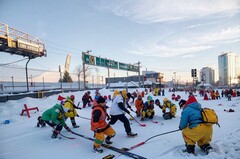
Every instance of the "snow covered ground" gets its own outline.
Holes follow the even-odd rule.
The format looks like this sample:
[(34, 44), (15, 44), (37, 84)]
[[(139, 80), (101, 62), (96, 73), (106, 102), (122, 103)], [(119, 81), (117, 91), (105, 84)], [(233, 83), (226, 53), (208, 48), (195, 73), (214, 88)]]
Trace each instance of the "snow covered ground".
[[(52, 130), (49, 126), (42, 128), (36, 127), (37, 119), (43, 112), (57, 103), (58, 94), (42, 99), (38, 99), (26, 98), (14, 101), (9, 101), (5, 103), (0, 103), (0, 159), (45, 159), (49, 158), (66, 159), (70, 158), (87, 159), (100, 159), (109, 154), (114, 154), (119, 159), (130, 158), (121, 154), (105, 148), (102, 154), (92, 152), (92, 142), (63, 130), (62, 134), (77, 138), (73, 140), (63, 138), (61, 139), (51, 139)], [(240, 98), (237, 97), (228, 102), (226, 98), (219, 100), (209, 101), (205, 101), (198, 94), (197, 98), (203, 107), (208, 107), (215, 110), (219, 118), (220, 128), (216, 125), (213, 126), (214, 130), (212, 144), (214, 152), (206, 155), (201, 151), (199, 147), (195, 147), (197, 156), (190, 155), (182, 152), (185, 147), (180, 131), (175, 132), (154, 138), (150, 140), (143, 145), (130, 151), (150, 159), (171, 159), (175, 158), (184, 159), (188, 158), (199, 159), (240, 159)], [(133, 132), (137, 132), (138, 136), (134, 138), (128, 138), (125, 133), (123, 125), (119, 120), (113, 127), (117, 132), (112, 145), (119, 148), (126, 147), (130, 147), (143, 141), (155, 135), (171, 131), (178, 129), (181, 113), (181, 111), (178, 106), (178, 102), (174, 102), (178, 108), (176, 118), (169, 120), (163, 120), (161, 110), (155, 106), (156, 117), (152, 120), (164, 123), (162, 125), (158, 123), (154, 123), (148, 120), (141, 122), (148, 126), (142, 127), (134, 121), (130, 121)], [(77, 133), (87, 136), (92, 137), (93, 133), (90, 129), (90, 121), (82, 118), (76, 118), (76, 122), (81, 128), (73, 129), (68, 118), (67, 123), (70, 128)], [(26, 104), (30, 107), (37, 107), (41, 110), (39, 112), (31, 111), (31, 118), (18, 115), (20, 114), (24, 104)], [(65, 93), (59, 94), (65, 97), (74, 94), (76, 98), (75, 104), (81, 101), (81, 98), (84, 92), (76, 92), (72, 93)], [(77, 110), (81, 117), (90, 118), (91, 108), (89, 107), (81, 110)], [(103, 89), (99, 91), (103, 95), (114, 94), (110, 90)], [(174, 93), (180, 95), (183, 99), (187, 99), (188, 94), (181, 92)], [(164, 97), (160, 96), (153, 96), (154, 99), (160, 99), (161, 103)], [(166, 91), (165, 96), (170, 99), (172, 93)], [(232, 108), (235, 112), (230, 113), (223, 110)], [(7, 120), (11, 121), (8, 125), (3, 123)], [(111, 101), (108, 101), (107, 105), (111, 106)], [(94, 95), (94, 91), (91, 91), (92, 98)], [(131, 107), (135, 110), (135, 106)], [(141, 119), (137, 118), (138, 122)], [(135, 116), (133, 112), (130, 113)]]

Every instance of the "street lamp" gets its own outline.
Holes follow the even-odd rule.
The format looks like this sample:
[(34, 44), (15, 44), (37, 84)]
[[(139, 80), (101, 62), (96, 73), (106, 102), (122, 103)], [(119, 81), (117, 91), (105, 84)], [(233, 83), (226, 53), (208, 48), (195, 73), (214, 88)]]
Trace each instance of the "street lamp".
[(12, 77), (12, 85), (14, 91), (14, 79), (13, 81), (14, 77), (12, 75), (11, 79)]

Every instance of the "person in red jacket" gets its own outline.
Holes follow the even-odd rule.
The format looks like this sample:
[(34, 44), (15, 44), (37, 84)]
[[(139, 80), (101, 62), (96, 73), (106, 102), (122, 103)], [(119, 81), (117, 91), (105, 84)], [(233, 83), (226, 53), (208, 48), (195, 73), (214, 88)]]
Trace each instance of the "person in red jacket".
[(88, 91), (83, 95), (82, 100), (83, 104), (83, 108), (85, 108), (88, 103), (89, 108), (91, 106), (91, 102), (93, 102), (92, 98), (90, 94), (90, 91)]
[(114, 129), (106, 122), (106, 119), (109, 120), (109, 117), (106, 111), (107, 108), (105, 100), (101, 95), (94, 104), (93, 108), (92, 109), (91, 126), (91, 130), (94, 131), (94, 136), (95, 138), (93, 146), (93, 150), (96, 152), (102, 153), (103, 151), (100, 147), (104, 140), (104, 135), (108, 135), (107, 136), (105, 140), (106, 144), (111, 144), (113, 143), (109, 140), (114, 137), (116, 133)]

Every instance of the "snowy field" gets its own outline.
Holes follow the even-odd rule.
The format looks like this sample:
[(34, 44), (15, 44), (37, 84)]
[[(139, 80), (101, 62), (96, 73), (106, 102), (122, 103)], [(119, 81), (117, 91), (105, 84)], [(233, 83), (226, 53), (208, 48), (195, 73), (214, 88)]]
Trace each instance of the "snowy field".
[[(63, 129), (62, 134), (76, 138), (72, 140), (64, 138), (60, 139), (51, 139), (52, 130), (49, 126), (41, 128), (36, 127), (38, 117), (46, 110), (58, 103), (57, 99), (59, 95), (54, 95), (43, 99), (38, 99), (26, 98), (14, 101), (9, 101), (5, 103), (0, 103), (0, 159), (47, 159), (51, 158), (64, 159), (100, 159), (109, 154), (114, 154), (116, 159), (127, 159), (128, 157), (108, 149), (104, 148), (104, 152), (100, 154), (92, 151), (93, 142), (70, 133)], [(181, 152), (185, 147), (180, 131), (175, 132), (154, 138), (150, 140), (143, 145), (132, 150), (130, 152), (143, 156), (149, 159), (173, 159), (177, 158), (182, 159), (240, 159), (240, 97), (236, 97), (229, 101), (225, 98), (218, 100), (210, 101), (205, 101), (197, 93), (197, 99), (202, 105), (202, 107), (208, 107), (214, 109), (218, 115), (219, 119), (220, 128), (216, 125), (213, 126), (213, 139), (211, 143), (213, 150), (209, 155), (206, 155), (196, 146), (196, 156)], [(141, 126), (133, 120), (131, 124), (132, 131), (138, 133), (138, 136), (134, 138), (127, 138), (123, 125), (119, 120), (113, 127), (117, 132), (112, 145), (119, 148), (126, 147), (130, 147), (144, 141), (149, 138), (155, 135), (171, 131), (178, 129), (182, 109), (179, 109), (178, 102), (174, 102), (178, 108), (176, 117), (171, 120), (163, 120), (160, 108), (155, 106), (156, 115), (153, 120), (160, 123), (154, 123), (148, 120), (142, 122), (137, 118), (140, 123), (146, 124), (146, 128)], [(83, 118), (77, 117), (76, 121), (80, 128), (73, 129), (68, 118), (67, 125), (75, 132), (86, 136), (93, 137), (93, 133), (90, 129), (90, 121)], [(31, 107), (38, 107), (40, 112), (31, 111), (31, 119), (26, 116), (20, 116), (24, 103)], [(77, 110), (79, 115), (82, 117), (90, 118), (92, 108), (88, 107), (81, 110)], [(74, 94), (76, 99), (75, 104), (81, 101), (81, 98), (84, 92), (76, 92), (72, 93), (62, 93), (60, 95), (65, 97)], [(105, 89), (100, 90), (101, 95), (109, 95), (114, 93)], [(180, 95), (183, 99), (187, 99), (188, 94), (181, 92), (176, 92), (175, 95)], [(165, 97), (170, 99), (172, 93), (165, 91)], [(161, 103), (164, 97), (160, 96), (153, 96), (153, 99), (160, 99)], [(236, 112), (227, 112), (223, 109), (234, 109)], [(94, 98), (94, 91), (90, 91), (93, 98)], [(7, 120), (11, 122), (8, 124), (3, 123)], [(111, 106), (111, 101), (108, 101), (107, 105)], [(146, 101), (146, 95), (143, 100)], [(135, 116), (135, 113), (130, 113)], [(160, 122), (164, 123), (161, 126)], [(131, 107), (135, 110), (134, 106)], [(134, 90), (130, 90), (132, 93)]]

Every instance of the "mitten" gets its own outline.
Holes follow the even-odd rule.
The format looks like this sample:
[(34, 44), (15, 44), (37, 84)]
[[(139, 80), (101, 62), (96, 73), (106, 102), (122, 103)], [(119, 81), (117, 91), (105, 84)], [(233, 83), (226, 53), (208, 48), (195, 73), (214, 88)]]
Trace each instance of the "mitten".
[(102, 129), (98, 128), (93, 131), (96, 133), (100, 133), (102, 131), (100, 130)]

